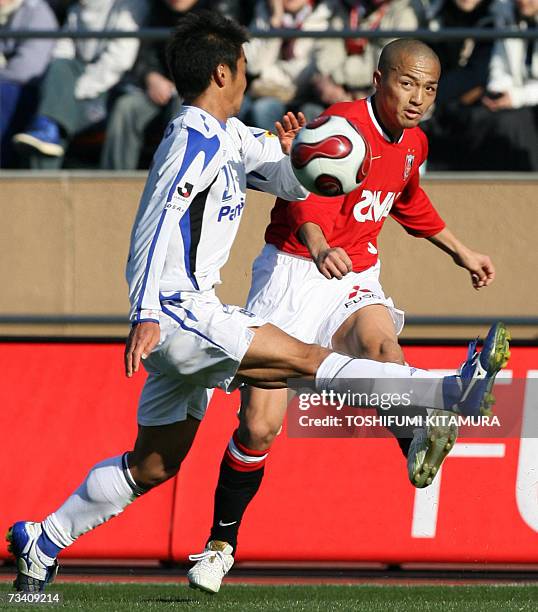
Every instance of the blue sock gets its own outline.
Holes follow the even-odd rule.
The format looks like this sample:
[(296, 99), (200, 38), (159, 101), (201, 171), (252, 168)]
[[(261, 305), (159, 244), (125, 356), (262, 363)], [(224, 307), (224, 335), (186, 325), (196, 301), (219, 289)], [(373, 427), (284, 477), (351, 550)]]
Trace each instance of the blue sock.
[(56, 558), (62, 548), (56, 545), (49, 537), (43, 529), (40, 536), (38, 539), (37, 544), (41, 551), (46, 555), (52, 558)]
[(453, 375), (444, 377), (442, 385), (444, 407), (442, 409), (449, 411), (454, 411), (461, 397), (462, 392), (461, 390), (462, 386), (461, 377), (458, 375)]

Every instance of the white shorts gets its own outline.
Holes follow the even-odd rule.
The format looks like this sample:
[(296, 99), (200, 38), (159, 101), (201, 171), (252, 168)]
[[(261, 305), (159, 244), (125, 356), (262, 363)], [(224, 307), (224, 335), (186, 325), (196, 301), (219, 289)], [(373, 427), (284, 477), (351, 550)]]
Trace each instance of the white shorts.
[(200, 420), (205, 413), (214, 387), (220, 387), (227, 391), (233, 388), (233, 380), (240, 364), (254, 336), (253, 328), (266, 324), (265, 320), (242, 308), (221, 303), (213, 291), (199, 292), (182, 292), (173, 299), (163, 299), (161, 306), (159, 344), (143, 362), (148, 373), (148, 377), (142, 391), (138, 408), (138, 424), (145, 426), (163, 425), (185, 420), (188, 414)]
[(307, 343), (316, 343), (328, 348), (332, 348), (332, 337), (344, 321), (357, 310), (373, 304), (381, 304), (387, 307), (393, 319), (397, 335), (401, 332), (404, 322), (404, 313), (394, 307), (393, 301), (385, 296), (379, 280), (380, 263), (362, 272), (352, 272), (340, 279), (327, 279), (318, 271), (313, 261), (277, 250), (275, 246), (267, 244), (254, 262), (252, 274), (252, 283), (247, 302), (247, 309), (285, 331), (292, 336)]

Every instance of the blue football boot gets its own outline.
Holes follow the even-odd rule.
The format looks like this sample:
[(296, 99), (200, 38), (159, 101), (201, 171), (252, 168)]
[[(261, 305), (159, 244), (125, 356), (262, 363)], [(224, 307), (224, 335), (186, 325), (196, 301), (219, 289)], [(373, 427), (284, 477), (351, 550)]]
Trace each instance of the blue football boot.
[[(467, 359), (461, 366), (458, 379), (459, 391), (457, 401), (452, 404), (448, 401), (447, 409), (464, 415), (477, 416), (481, 415), (487, 416), (492, 414), (492, 407), (495, 401), (492, 391), (496, 376), (506, 365), (510, 356), (509, 346), (510, 334), (503, 323), (499, 322), (491, 326), (480, 352), (476, 351), (477, 341), (469, 343)], [(454, 392), (455, 377), (447, 377), (445, 387), (445, 402)]]
[(41, 523), (20, 521), (9, 528), (6, 538), (8, 545), (8, 549), (15, 557), (17, 568), (17, 575), (13, 585), (17, 591), (30, 592), (42, 592), (47, 584), (53, 582), (58, 570), (58, 563), (56, 559), (45, 554), (38, 545), (38, 540), (42, 533)]

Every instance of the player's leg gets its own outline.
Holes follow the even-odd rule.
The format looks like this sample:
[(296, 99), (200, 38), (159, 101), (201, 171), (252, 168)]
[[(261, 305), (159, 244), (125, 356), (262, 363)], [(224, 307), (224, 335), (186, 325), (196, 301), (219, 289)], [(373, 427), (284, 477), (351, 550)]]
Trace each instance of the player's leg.
[(414, 407), (455, 411), (471, 415), (480, 413), (489, 408), (490, 401), (488, 396), (497, 374), (506, 363), (509, 355), (508, 342), (510, 336), (502, 323), (496, 323), (490, 330), (480, 353), (470, 353), (461, 370), (461, 376), (449, 376), (442, 378), (428, 371), (404, 365), (354, 358), (330, 351), (317, 345), (308, 345), (292, 338), (271, 324), (266, 324), (253, 330), (253, 336), (237, 370), (236, 380), (264, 388), (280, 388), (287, 385), (290, 378), (313, 378), (317, 389), (346, 395), (346, 401), (353, 405), (353, 393), (360, 399), (363, 393), (380, 395), (385, 393), (394, 394), (411, 393)]
[(239, 426), (234, 432), (225, 451), (220, 467), (219, 478), (215, 493), (213, 522), (209, 539), (203, 552), (189, 557), (196, 563), (187, 574), (191, 586), (213, 593), (218, 592), (224, 577), (232, 566), (240, 524), (247, 507), (257, 492), (263, 479), (265, 462), (272, 443), (281, 428), (287, 407), (287, 391), (283, 389), (267, 390), (244, 386), (242, 390), (242, 400)]
[[(363, 358), (384, 362), (396, 363), (403, 365), (405, 361), (402, 350), (399, 344), (393, 317), (387, 306), (376, 302), (363, 307), (351, 314), (338, 328), (332, 337), (332, 347), (339, 352)], [(396, 428), (389, 428), (396, 438), (403, 453), (407, 457), (408, 451), (412, 436), (412, 431), (408, 437)], [(427, 414), (424, 409), (423, 416)]]
[(31, 591), (42, 591), (47, 583), (53, 580), (57, 567), (56, 556), (66, 547), (72, 544), (80, 536), (121, 513), (125, 507), (151, 488), (167, 480), (176, 474), (193, 441), (199, 422), (196, 418), (188, 417), (185, 421), (158, 427), (140, 427), (137, 439), (132, 452), (107, 459), (93, 466), (82, 483), (57, 510), (48, 516), (40, 523), (21, 521), (14, 524), (8, 533), (9, 545), (17, 560), (18, 573), (14, 585), (18, 590)]
[(332, 348), (339, 352), (367, 359), (383, 362), (389, 362), (403, 365), (405, 362), (402, 350), (399, 345), (393, 318), (388, 308), (382, 304), (371, 304), (356, 311), (341, 324), (332, 337)]
[(14, 585), (18, 590), (41, 591), (54, 577), (57, 566), (56, 557), (62, 549), (72, 544), (78, 537), (122, 512), (125, 507), (145, 492), (176, 474), (191, 445), (208, 403), (210, 394), (206, 389), (186, 384), (183, 379), (150, 372), (141, 395), (138, 410), (139, 431), (132, 451), (104, 460), (93, 467), (77, 490), (54, 512), (39, 523), (20, 521), (9, 530), (8, 535), (11, 551), (17, 560), (17, 577)]
[[(342, 352), (382, 361), (389, 361), (404, 364), (404, 357), (398, 342), (393, 318), (388, 308), (381, 304), (373, 304), (360, 309), (343, 322), (334, 335), (332, 341), (333, 348)], [(443, 461), (453, 447), (457, 437), (457, 429), (456, 425), (442, 426), (425, 426), (417, 428), (401, 427), (389, 427), (390, 431), (394, 434), (403, 453), (407, 460), (408, 476), (413, 486), (422, 487), (430, 485)], [(398, 415), (409, 413), (409, 408), (394, 407), (390, 410)], [(419, 413), (425, 423), (427, 411), (414, 409), (413, 414)]]

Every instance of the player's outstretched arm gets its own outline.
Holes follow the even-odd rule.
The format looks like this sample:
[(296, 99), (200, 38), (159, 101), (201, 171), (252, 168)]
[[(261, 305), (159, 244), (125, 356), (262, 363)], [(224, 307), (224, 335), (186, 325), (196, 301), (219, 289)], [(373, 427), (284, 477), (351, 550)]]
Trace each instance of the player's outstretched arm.
[(333, 278), (342, 279), (347, 273), (352, 271), (352, 264), (351, 260), (344, 249), (339, 247), (332, 247), (328, 244), (321, 228), (316, 224), (311, 222), (307, 222), (300, 227), (298, 231), (298, 237), (308, 249), (318, 269), (322, 275), (329, 279)]
[(459, 241), (448, 228), (444, 228), (442, 231), (428, 238), (428, 240), (447, 253), (452, 257), (455, 263), (469, 271), (473, 287), (478, 290), (480, 288), (489, 286), (495, 278), (495, 268), (489, 256), (472, 250)]
[(124, 354), (125, 370), (126, 376), (130, 377), (139, 370), (140, 360), (144, 359), (148, 356), (158, 343), (160, 338), (160, 327), (158, 323), (154, 322), (142, 322), (132, 327), (131, 331), (127, 340)]

